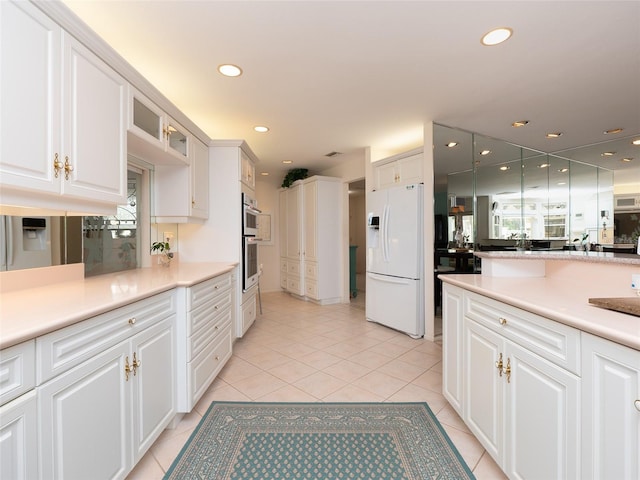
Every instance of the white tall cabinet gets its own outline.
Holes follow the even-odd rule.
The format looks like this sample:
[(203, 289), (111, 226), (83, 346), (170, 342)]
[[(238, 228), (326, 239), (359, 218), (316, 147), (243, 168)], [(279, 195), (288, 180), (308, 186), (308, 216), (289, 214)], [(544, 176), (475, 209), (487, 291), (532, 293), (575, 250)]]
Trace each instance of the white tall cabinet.
[(0, 54), (2, 81), (0, 93), (1, 109), (0, 175), (2, 180), (2, 203), (40, 207), (45, 200), (51, 208), (91, 212), (107, 212), (126, 199), (126, 151), (127, 83), (122, 77), (32, 4), (26, 2), (0, 1)]
[(281, 287), (292, 294), (323, 304), (342, 302), (342, 254), (342, 180), (334, 177), (313, 176), (304, 180), (298, 181), (280, 193), (281, 229), (281, 242), (286, 238), (286, 245), (281, 245)]

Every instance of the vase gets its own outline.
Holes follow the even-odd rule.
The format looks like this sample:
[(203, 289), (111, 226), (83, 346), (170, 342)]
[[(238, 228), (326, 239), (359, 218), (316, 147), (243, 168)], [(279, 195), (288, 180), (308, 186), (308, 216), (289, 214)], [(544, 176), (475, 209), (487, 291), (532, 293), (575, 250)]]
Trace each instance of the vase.
[(164, 267), (169, 267), (171, 263), (173, 256), (171, 253), (163, 253), (165, 254), (160, 254), (158, 257), (159, 264)]

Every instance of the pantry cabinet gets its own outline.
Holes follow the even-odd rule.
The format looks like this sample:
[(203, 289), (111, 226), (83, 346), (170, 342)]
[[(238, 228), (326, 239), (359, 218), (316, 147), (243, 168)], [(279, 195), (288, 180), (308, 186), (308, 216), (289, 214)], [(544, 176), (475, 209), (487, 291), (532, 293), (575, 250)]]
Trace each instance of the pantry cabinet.
[(209, 153), (208, 148), (203, 142), (193, 139), (189, 165), (178, 166), (172, 165), (159, 165), (154, 168), (154, 184), (156, 195), (154, 195), (154, 210), (153, 214), (155, 223), (202, 223), (209, 217)]
[(374, 163), (374, 172), (375, 190), (404, 185), (423, 182), (423, 158), (422, 149), (417, 149)]
[(281, 281), (282, 288), (291, 293), (323, 304), (340, 302), (342, 295), (342, 280), (341, 276), (342, 258), (342, 183), (340, 178), (314, 176), (307, 179), (296, 182), (286, 190), (281, 191), (280, 200), (280, 209), (284, 216), (284, 225), (281, 224), (281, 236), (286, 237), (286, 256), (281, 258), (281, 274), (286, 281)]
[(38, 338), (38, 390), (40, 423), (39, 440), (43, 478), (124, 478), (169, 423), (175, 414), (176, 396), (175, 357), (175, 302), (172, 291), (137, 302)]
[(42, 207), (45, 198), (49, 207), (83, 211), (108, 211), (126, 200), (126, 140), (127, 84), (123, 78), (32, 4), (26, 2), (0, 1), (1, 42), (2, 98), (0, 173), (3, 203)]
[(582, 479), (640, 479), (640, 398), (640, 352), (595, 336), (583, 333), (582, 338), (583, 379), (582, 388)]
[(140, 92), (134, 88), (130, 86), (129, 94), (128, 142), (130, 153), (140, 157), (155, 165), (183, 165), (188, 164), (193, 138), (189, 132)]

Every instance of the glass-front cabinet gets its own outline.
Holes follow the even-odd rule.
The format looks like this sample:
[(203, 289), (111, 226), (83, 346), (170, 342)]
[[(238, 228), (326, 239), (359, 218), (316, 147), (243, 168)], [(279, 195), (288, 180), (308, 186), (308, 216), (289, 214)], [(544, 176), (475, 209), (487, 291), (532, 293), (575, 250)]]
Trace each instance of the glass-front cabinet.
[(145, 158), (157, 165), (171, 165), (188, 164), (191, 145), (191, 137), (188, 131), (164, 112), (150, 100), (134, 88), (130, 88), (130, 114), (128, 130), (128, 139), (129, 153)]

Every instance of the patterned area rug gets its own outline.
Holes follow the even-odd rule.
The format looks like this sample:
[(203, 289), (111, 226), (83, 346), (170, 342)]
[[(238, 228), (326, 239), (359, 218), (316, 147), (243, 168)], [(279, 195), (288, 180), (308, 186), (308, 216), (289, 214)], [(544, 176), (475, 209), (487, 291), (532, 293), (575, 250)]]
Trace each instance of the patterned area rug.
[(473, 475), (426, 403), (261, 403), (213, 402), (203, 418), (165, 476), (164, 479), (269, 480), (282, 479), (301, 480), (357, 479), (366, 480), (473, 479)]

